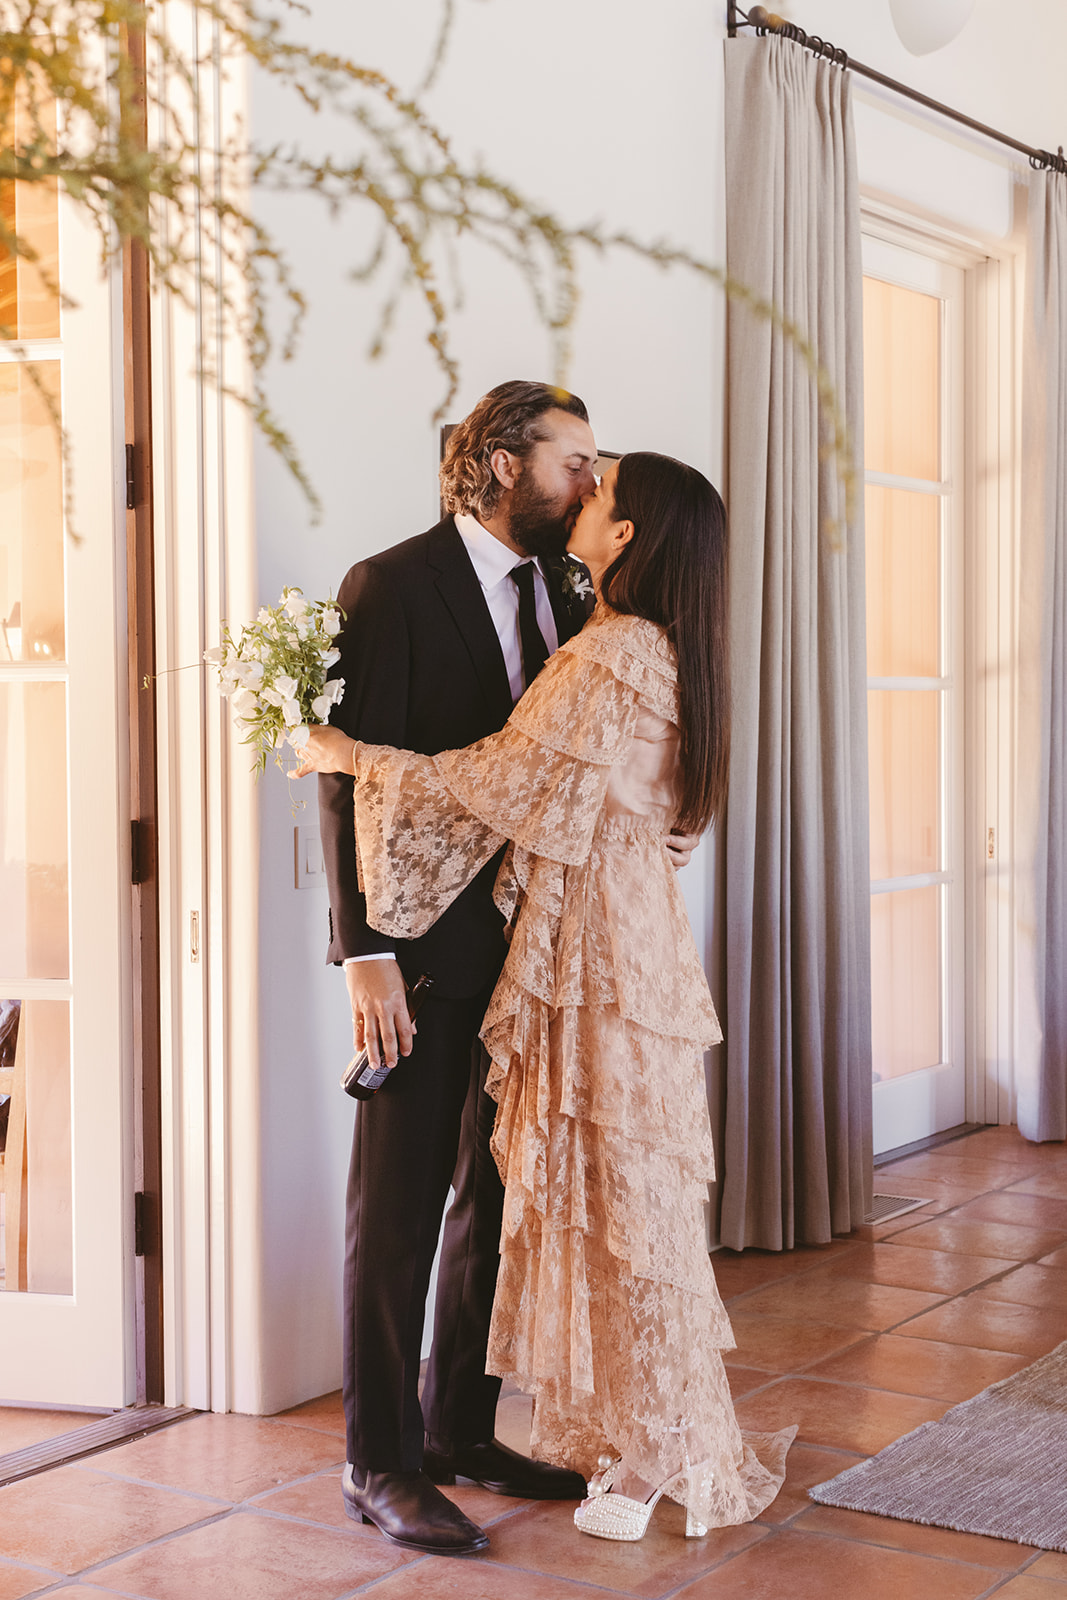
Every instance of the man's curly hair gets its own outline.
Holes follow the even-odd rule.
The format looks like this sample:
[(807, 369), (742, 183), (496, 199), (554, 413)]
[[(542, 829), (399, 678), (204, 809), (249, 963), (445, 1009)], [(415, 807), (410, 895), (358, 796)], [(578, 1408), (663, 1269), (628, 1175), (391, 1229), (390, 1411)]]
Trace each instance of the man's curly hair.
[(450, 434), (439, 473), (443, 505), (448, 512), (469, 513), (483, 521), (492, 515), (505, 488), (494, 475), (490, 462), (493, 452), (501, 448), (522, 459), (528, 455), (534, 444), (550, 436), (542, 418), (546, 412), (559, 409), (588, 421), (587, 407), (579, 397), (560, 388), (537, 382), (514, 380), (496, 386), (478, 401), (473, 410)]

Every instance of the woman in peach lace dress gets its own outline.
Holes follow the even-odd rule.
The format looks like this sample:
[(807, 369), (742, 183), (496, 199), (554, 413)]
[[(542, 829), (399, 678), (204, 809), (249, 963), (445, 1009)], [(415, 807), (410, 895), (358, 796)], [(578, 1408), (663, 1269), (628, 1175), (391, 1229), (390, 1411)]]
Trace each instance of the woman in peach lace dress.
[(715, 489), (696, 470), (659, 455), (636, 454), (608, 467), (595, 494), (585, 499), (568, 548), (588, 566), (599, 602), (583, 631), (551, 657), (500, 732), (468, 748), (428, 757), (355, 743), (335, 728), (314, 729), (303, 771), (354, 771), (357, 855), (372, 925), (398, 938), (418, 937), (507, 840), (495, 897), (511, 928), (509, 953), (481, 1034), (493, 1062), (486, 1087), (499, 1104), (492, 1147), (506, 1187), (501, 1257), (489, 1347), (489, 1369), (534, 1394), (532, 1453), (540, 1459), (597, 1474), (574, 1518), (580, 1530), (608, 1538), (639, 1539), (661, 1491), (687, 1505), (687, 1535), (754, 1519), (777, 1495), (793, 1430), (741, 1437), (721, 1358), (734, 1344), (706, 1248), (702, 1210), (713, 1165), (702, 1051), (722, 1038), (682, 898), (661, 841), (673, 826), (691, 833), (707, 826), (725, 796), (728, 737), (724, 511)]

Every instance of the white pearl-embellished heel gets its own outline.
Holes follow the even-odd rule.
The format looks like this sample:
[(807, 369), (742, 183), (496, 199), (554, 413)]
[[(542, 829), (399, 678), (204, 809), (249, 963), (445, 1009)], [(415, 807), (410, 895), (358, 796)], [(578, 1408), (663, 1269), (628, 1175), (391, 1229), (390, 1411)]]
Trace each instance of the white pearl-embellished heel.
[[(683, 1485), (688, 1489), (690, 1466), (684, 1439), (684, 1431), (681, 1427), (670, 1431), (683, 1434), (684, 1470), (666, 1481), (643, 1502), (612, 1492), (612, 1482), (621, 1461), (606, 1455), (598, 1459), (599, 1471), (589, 1480), (589, 1496), (574, 1512), (575, 1527), (580, 1531), (598, 1537), (620, 1541), (636, 1542), (643, 1538), (655, 1507), (664, 1494)], [(704, 1537), (708, 1530), (686, 1506), (686, 1538)]]

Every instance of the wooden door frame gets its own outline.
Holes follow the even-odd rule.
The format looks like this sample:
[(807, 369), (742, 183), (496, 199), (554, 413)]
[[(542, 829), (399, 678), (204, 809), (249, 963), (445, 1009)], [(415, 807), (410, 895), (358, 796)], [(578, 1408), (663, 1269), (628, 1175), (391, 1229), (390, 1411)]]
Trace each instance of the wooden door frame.
[[(131, 953), (135, 1154), (136, 1382), (138, 1404), (164, 1402), (163, 1336), (162, 1145), (157, 767), (155, 593), (153, 501), (151, 318), (149, 258), (142, 242), (127, 239), (122, 252), (123, 362), (125, 443), (130, 813), (131, 823)], [(143, 132), (147, 141), (144, 32), (126, 29), (125, 47), (141, 88), (140, 107)]]

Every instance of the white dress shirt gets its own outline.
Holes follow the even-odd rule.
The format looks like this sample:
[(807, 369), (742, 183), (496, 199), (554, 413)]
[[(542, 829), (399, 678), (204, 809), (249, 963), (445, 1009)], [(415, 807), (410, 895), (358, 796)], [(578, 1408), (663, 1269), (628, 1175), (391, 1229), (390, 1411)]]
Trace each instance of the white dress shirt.
[(557, 649), (559, 641), (544, 573), (537, 559), (518, 556), (487, 530), (470, 514), (456, 514), (454, 520), (481, 586), (502, 649), (513, 702), (519, 699), (524, 689), (518, 616), (519, 602), (518, 588), (510, 575), (515, 566), (532, 560), (535, 576), (534, 589), (537, 622), (550, 655)]
[[(513, 702), (520, 698), (525, 686), (524, 682), (518, 617), (519, 597), (517, 586), (510, 575), (513, 568), (531, 559), (535, 575), (534, 590), (537, 622), (550, 655), (558, 648), (559, 639), (544, 574), (537, 559), (519, 557), (479, 523), (473, 515), (457, 513), (454, 520), (480, 584), (502, 649)], [(344, 966), (363, 961), (392, 958), (392, 951), (346, 958)]]

